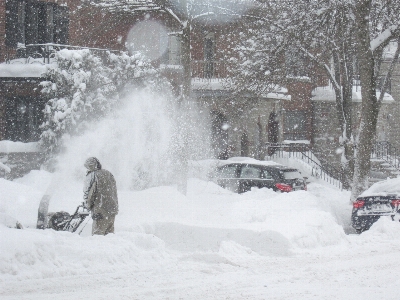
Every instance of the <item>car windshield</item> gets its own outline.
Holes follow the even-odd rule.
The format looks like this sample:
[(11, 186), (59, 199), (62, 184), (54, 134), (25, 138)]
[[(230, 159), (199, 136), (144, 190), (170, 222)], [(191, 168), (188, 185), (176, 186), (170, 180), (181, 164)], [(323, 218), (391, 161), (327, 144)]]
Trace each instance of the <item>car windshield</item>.
[(295, 170), (285, 170), (281, 173), (283, 173), (284, 179), (297, 179), (302, 178), (302, 176), (299, 171)]

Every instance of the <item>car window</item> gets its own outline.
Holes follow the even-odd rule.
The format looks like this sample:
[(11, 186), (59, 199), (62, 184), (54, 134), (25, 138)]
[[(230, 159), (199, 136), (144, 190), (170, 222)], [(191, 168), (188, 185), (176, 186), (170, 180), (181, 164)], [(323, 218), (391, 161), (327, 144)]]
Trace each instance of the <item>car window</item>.
[(221, 167), (218, 171), (218, 177), (223, 178), (236, 178), (236, 174), (237, 166), (235, 165), (233, 166), (227, 166)]
[(261, 174), (261, 178), (264, 179), (273, 179), (272, 175), (269, 171), (265, 170), (263, 170)]
[(302, 176), (299, 171), (295, 170), (285, 170), (281, 173), (283, 173), (284, 179), (297, 179), (302, 178)]
[(241, 173), (240, 178), (261, 178), (261, 170), (258, 168), (250, 166), (243, 166), (241, 170)]

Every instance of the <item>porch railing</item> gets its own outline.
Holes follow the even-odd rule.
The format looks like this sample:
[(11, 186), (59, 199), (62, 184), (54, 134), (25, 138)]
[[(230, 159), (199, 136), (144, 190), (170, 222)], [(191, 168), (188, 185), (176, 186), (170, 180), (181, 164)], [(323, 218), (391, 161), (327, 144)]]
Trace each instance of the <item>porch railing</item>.
[(46, 44), (32, 44), (26, 45), (17, 49), (13, 48), (6, 47), (3, 53), (4, 57), (6, 63), (11, 64), (31, 64), (33, 63), (48, 64), (53, 62), (55, 57), (56, 52), (63, 49), (76, 50), (88, 49), (92, 52), (96, 53), (101, 58), (104, 53), (109, 52), (119, 53), (122, 51), (116, 50), (112, 50), (106, 49), (76, 46), (57, 44), (48, 43)]
[(341, 189), (343, 188), (343, 182), (344, 180), (342, 172), (329, 164), (322, 165), (314, 155), (310, 148), (308, 144), (267, 144), (267, 151), (268, 155), (272, 158), (295, 158), (300, 160), (307, 164), (311, 171), (311, 176), (321, 179), (328, 183)]
[(211, 61), (205, 60), (200, 61), (198, 60), (194, 60), (191, 65), (192, 69), (192, 77), (194, 78), (207, 79), (218, 79), (227, 78), (228, 76), (228, 70), (226, 62), (225, 62), (221, 60), (209, 60)]
[(383, 160), (384, 161), (391, 167), (397, 170), (398, 171), (400, 171), (400, 151), (389, 142), (387, 141), (379, 141), (374, 144), (372, 150), (371, 155), (371, 159)]

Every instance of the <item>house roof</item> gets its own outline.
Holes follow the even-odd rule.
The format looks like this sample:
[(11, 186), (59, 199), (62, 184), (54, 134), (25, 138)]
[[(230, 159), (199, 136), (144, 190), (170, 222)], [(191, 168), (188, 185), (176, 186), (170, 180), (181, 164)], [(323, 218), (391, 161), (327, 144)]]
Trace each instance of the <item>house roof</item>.
[[(329, 86), (325, 86), (323, 87), (318, 87), (312, 91), (312, 96), (311, 100), (314, 101), (336, 101), (336, 99), (335, 92), (333, 88)], [(359, 86), (353, 86), (352, 97), (352, 101), (355, 102), (361, 102), (362, 99), (361, 94), (361, 87)], [(385, 94), (383, 100), (384, 103), (390, 103), (394, 101), (394, 99), (390, 94), (386, 93)], [(379, 97), (381, 93), (377, 91), (377, 97)]]
[(46, 70), (46, 65), (42, 64), (15, 64), (1, 63), (0, 66), (0, 78), (38, 78), (42, 77), (42, 75)]

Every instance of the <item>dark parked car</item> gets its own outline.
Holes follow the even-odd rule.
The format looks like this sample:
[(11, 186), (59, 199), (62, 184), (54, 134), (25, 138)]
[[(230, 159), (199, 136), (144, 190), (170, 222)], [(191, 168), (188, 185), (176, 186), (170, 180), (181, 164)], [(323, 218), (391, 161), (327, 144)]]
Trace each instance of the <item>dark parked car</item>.
[(352, 216), (351, 219), (353, 228), (359, 233), (369, 229), (381, 216), (390, 216), (394, 221), (396, 214), (399, 214), (400, 194), (400, 178), (395, 178), (393, 179), (389, 179), (375, 183), (367, 190), (360, 195), (353, 204)]
[(254, 163), (242, 162), (237, 162), (227, 163), (224, 165), (217, 168), (216, 173), (215, 180), (217, 184), (234, 192), (241, 193), (248, 191), (253, 187), (262, 188), (270, 188), (276, 191), (285, 192), (289, 192), (297, 190), (306, 190), (306, 185), (305, 180), (297, 169), (291, 168), (286, 166), (274, 164), (268, 165), (260, 161), (258, 164), (254, 159)]

